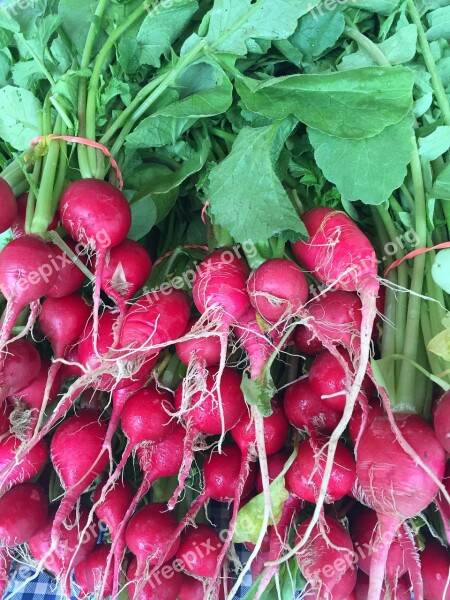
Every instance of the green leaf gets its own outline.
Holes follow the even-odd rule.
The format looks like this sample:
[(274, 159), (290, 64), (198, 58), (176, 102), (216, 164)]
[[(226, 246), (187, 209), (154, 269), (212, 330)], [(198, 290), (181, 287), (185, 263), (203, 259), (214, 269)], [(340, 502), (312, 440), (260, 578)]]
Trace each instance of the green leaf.
[(450, 37), (450, 5), (433, 11), (427, 14), (429, 24), (429, 28), (426, 33), (428, 41), (434, 41), (443, 38), (448, 40)]
[(85, 43), (89, 28), (97, 2), (92, 0), (59, 0), (58, 7), (58, 12), (62, 19), (62, 25), (65, 32), (68, 36), (81, 56)]
[(367, 204), (380, 204), (386, 201), (394, 190), (400, 187), (404, 180), (407, 173), (407, 167), (410, 161), (412, 148), (412, 118), (409, 114), (400, 123), (386, 127), (379, 135), (359, 140), (343, 139), (329, 136), (319, 131), (312, 129), (308, 130), (310, 140), (313, 147), (316, 161), (326, 178), (337, 186), (338, 190), (347, 200), (354, 201), (360, 200)]
[(311, 13), (307, 14), (300, 19), (298, 27), (288, 41), (303, 54), (303, 58), (305, 62), (309, 62), (318, 57), (328, 49), (332, 47), (343, 33), (345, 25), (345, 19), (343, 13), (337, 7), (335, 11), (325, 12), (322, 16)]
[(172, 45), (189, 22), (192, 16), (198, 10), (198, 4), (196, 0), (178, 0), (167, 6), (162, 6), (162, 3), (156, 4), (144, 20), (140, 28), (136, 38), (139, 46), (139, 60), (141, 64), (147, 64), (156, 67), (160, 67), (161, 63), (161, 56), (169, 53)]
[(25, 150), (29, 145), (31, 140), (39, 134), (39, 116), (41, 109), (40, 101), (29, 91), (25, 89), (9, 86), (0, 89), (0, 137), (17, 150)]
[(236, 242), (252, 241), (257, 242), (266, 240), (270, 237), (288, 229), (307, 237), (305, 229), (274, 170), (274, 164), (280, 153), (284, 143), (294, 126), (291, 119), (268, 126), (254, 129), (246, 127), (241, 130), (228, 157), (212, 169), (210, 173), (206, 196), (211, 205), (211, 210), (216, 223), (230, 232)]
[(305, 0), (257, 0), (253, 2), (249, 0), (216, 0), (210, 13), (209, 29), (206, 38), (207, 43), (213, 46), (215, 50), (242, 55), (248, 54), (247, 41), (251, 39), (274, 40), (280, 40), (288, 38), (295, 31), (298, 19), (309, 11), (313, 6), (318, 5), (317, 1), (309, 3)]
[(263, 376), (257, 379), (251, 379), (246, 375), (243, 376), (241, 384), (241, 389), (244, 395), (245, 400), (250, 405), (255, 405), (264, 417), (270, 416), (273, 412), (271, 403), (277, 391), (275, 384), (269, 372), (264, 371)]
[[(244, 507), (239, 510), (233, 540), (234, 543), (240, 543), (249, 542), (255, 544), (257, 541), (263, 524), (264, 508), (264, 493), (261, 493), (250, 500)], [(283, 476), (275, 479), (270, 485), (270, 493), (274, 520), (269, 519), (269, 524), (277, 524), (280, 520), (284, 504), (289, 495), (285, 487), (285, 481)]]
[(439, 251), (436, 255), (435, 260), (431, 270), (432, 277), (435, 283), (442, 289), (447, 293), (450, 294), (450, 249), (446, 249)]
[[(417, 28), (414, 23), (402, 28), (395, 34), (379, 44), (376, 44), (389, 60), (392, 65), (400, 65), (408, 62), (412, 60), (416, 54), (417, 42)], [(338, 70), (346, 70), (376, 65), (376, 61), (364, 50), (359, 50), (343, 57), (342, 61), (338, 66)]]
[(349, 0), (349, 4), (356, 7), (361, 8), (373, 13), (377, 13), (388, 16), (393, 13), (399, 4), (400, 0)]
[(450, 164), (448, 164), (438, 176), (435, 182), (432, 190), (431, 195), (437, 199), (446, 200), (450, 200)]
[(248, 109), (274, 119), (280, 119), (292, 114), (304, 123), (326, 134), (346, 138), (362, 138), (376, 135), (389, 125), (396, 124), (406, 116), (412, 107), (413, 100), (412, 91), (415, 77), (411, 71), (402, 67), (372, 67), (350, 71), (319, 74), (303, 74), (271, 79), (259, 83), (255, 80), (243, 77), (235, 81), (237, 90)]
[(442, 358), (446, 361), (450, 361), (450, 328), (441, 332), (432, 339), (430, 341), (428, 344), (427, 349)]
[(144, 196), (137, 201), (131, 204), (132, 223), (127, 237), (133, 240), (137, 241), (147, 235), (156, 223), (157, 219), (157, 211), (155, 203), (152, 198), (148, 196)]
[[(233, 89), (230, 81), (224, 72), (219, 66), (208, 63), (198, 63), (187, 69), (189, 75), (185, 74), (177, 83), (180, 94), (187, 94), (183, 98), (160, 109), (150, 116), (141, 121), (132, 133), (127, 136), (126, 143), (127, 148), (138, 148), (159, 147), (175, 143), (178, 138), (200, 118), (224, 113), (231, 106)], [(195, 86), (190, 89), (186, 86), (189, 80), (191, 87), (195, 81)]]
[(435, 160), (450, 149), (450, 126), (438, 126), (435, 131), (426, 137), (422, 138), (419, 138), (419, 153), (422, 158), (429, 161)]

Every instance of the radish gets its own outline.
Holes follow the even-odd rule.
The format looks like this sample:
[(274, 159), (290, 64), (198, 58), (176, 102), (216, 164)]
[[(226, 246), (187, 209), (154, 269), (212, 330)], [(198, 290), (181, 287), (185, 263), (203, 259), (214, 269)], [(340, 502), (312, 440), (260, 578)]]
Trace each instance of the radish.
[(75, 345), (70, 347), (67, 351), (65, 359), (60, 368), (61, 376), (63, 380), (81, 376), (84, 373), (79, 362), (78, 347), (79, 346)]
[(324, 346), (320, 339), (315, 336), (314, 332), (314, 328), (310, 328), (303, 324), (299, 324), (294, 330), (293, 341), (296, 347), (299, 349), (302, 354), (311, 355), (316, 355), (324, 349)]
[[(297, 560), (301, 571), (307, 582), (306, 590), (310, 590), (311, 596), (306, 597), (324, 600), (346, 600), (353, 590), (356, 583), (356, 571), (354, 567), (355, 553), (352, 541), (348, 533), (341, 524), (332, 518), (327, 516), (321, 524), (314, 524), (311, 536), (303, 547), (297, 554)], [(313, 519), (308, 518), (300, 524), (297, 530), (297, 541), (301, 541)]]
[(0, 290), (8, 301), (2, 320), (0, 336), (0, 350), (4, 347), (9, 338), (15, 322), (19, 314), (28, 304), (33, 303), (31, 314), (32, 322), (37, 315), (37, 301), (49, 291), (56, 279), (56, 272), (51, 263), (53, 255), (48, 245), (36, 236), (28, 235), (13, 240), (4, 247), (0, 254)]
[(95, 505), (95, 513), (99, 520), (106, 524), (113, 540), (117, 537), (121, 524), (134, 495), (134, 491), (130, 484), (126, 482), (118, 482), (112, 487), (111, 487), (105, 495), (103, 500), (99, 502), (102, 495), (103, 488), (105, 487), (105, 483), (100, 484), (95, 490), (93, 497), (93, 501)]
[(261, 376), (266, 365), (269, 359), (282, 339), (282, 335), (274, 328), (264, 334), (258, 321), (257, 314), (254, 308), (250, 307), (238, 320), (233, 328), (239, 342), (245, 350), (249, 359), (249, 371), (251, 379), (256, 379)]
[[(282, 449), (288, 438), (289, 432), (289, 422), (282, 408), (277, 400), (272, 400), (272, 414), (264, 419), (264, 430), (265, 452), (269, 456), (278, 452)], [(232, 436), (241, 450), (243, 456), (255, 453), (257, 448), (255, 426), (249, 414), (245, 413), (237, 425), (235, 425), (231, 431)]]
[[(358, 568), (369, 576), (372, 556), (376, 555), (379, 551), (374, 541), (377, 525), (377, 516), (375, 512), (369, 508), (359, 505), (350, 515), (350, 534), (358, 556)], [(400, 577), (406, 573), (407, 567), (404, 550), (397, 536), (392, 541), (388, 554), (386, 566), (386, 577), (389, 584), (395, 583)]]
[[(287, 489), (300, 499), (314, 503), (317, 498), (322, 483), (325, 461), (323, 447), (319, 447), (311, 440), (304, 440), (299, 446), (297, 455), (285, 476)], [(341, 440), (336, 447), (333, 466), (327, 488), (325, 502), (330, 503), (335, 502), (351, 492), (356, 480), (356, 469), (354, 457)]]
[[(212, 435), (221, 435), (233, 428), (244, 414), (246, 405), (240, 386), (241, 378), (238, 372), (229, 367), (224, 368), (219, 382), (219, 367), (210, 367), (206, 372), (206, 378), (204, 382), (200, 382), (203, 388), (199, 390), (195, 389), (185, 394), (184, 389), (189, 383), (184, 380), (177, 389), (175, 395), (175, 406), (179, 414), (183, 415), (186, 424), (187, 432), (185, 443), (184, 458), (183, 466), (179, 476), (179, 483), (168, 505), (169, 509), (173, 509), (187, 477), (194, 457), (193, 447), (195, 442), (201, 434)], [(188, 398), (188, 406), (183, 406), (186, 394)]]
[(316, 434), (320, 432), (330, 434), (338, 424), (342, 413), (332, 408), (321, 399), (319, 395), (314, 392), (309, 382), (309, 378), (304, 378), (295, 382), (287, 388), (284, 399), (284, 410), (287, 417), (293, 426), (300, 430), (306, 431), (311, 435)]
[(444, 449), (450, 454), (450, 392), (446, 392), (437, 402), (433, 417), (434, 427), (437, 439)]
[(83, 411), (68, 418), (58, 426), (52, 438), (50, 448), (51, 460), (65, 490), (65, 494), (53, 519), (52, 534), (52, 542), (56, 544), (58, 539), (61, 526), (82, 494), (107, 465), (108, 457), (106, 453), (102, 453), (102, 447), (107, 425), (100, 421), (97, 413), (90, 411)]
[(12, 558), (7, 552), (0, 551), (0, 597), (3, 598), (6, 589), (9, 581), (9, 577), (12, 563)]
[[(189, 365), (191, 358), (192, 357), (206, 366), (212, 366), (217, 365), (220, 361), (220, 342), (217, 336), (198, 337), (177, 342), (175, 345), (175, 349), (178, 356), (185, 365)], [(196, 326), (198, 320), (192, 318), (183, 334), (183, 337), (188, 335), (192, 328)]]
[(60, 200), (60, 206), (61, 222), (73, 239), (85, 245), (85, 247), (96, 252), (96, 258), (93, 314), (94, 318), (93, 333), (93, 346), (97, 347), (98, 316), (100, 303), (100, 292), (107, 251), (124, 241), (131, 225), (131, 209), (124, 195), (110, 183), (97, 179), (80, 179), (70, 184), (64, 191)]
[(296, 315), (303, 308), (308, 296), (308, 284), (302, 270), (292, 261), (281, 258), (267, 260), (250, 274), (247, 284), (247, 289), (251, 304), (268, 323), (275, 323), (285, 318)]
[(27, 482), (19, 484), (13, 487), (0, 498), (0, 536), (2, 548), (11, 548), (17, 545), (27, 542), (44, 524), (47, 518), (48, 508), (48, 501), (41, 487), (36, 484)]
[(133, 558), (127, 570), (127, 589), (131, 600), (177, 600), (184, 577), (180, 570), (175, 570), (170, 562), (164, 565), (148, 578), (146, 578), (145, 582), (142, 586), (142, 581), (137, 582), (136, 578), (137, 560)]
[(38, 377), (41, 367), (41, 359), (39, 353), (33, 344), (27, 340), (22, 339), (11, 343), (8, 346), (6, 355), (3, 358), (3, 365), (0, 371), (0, 400), (13, 395), (27, 387)]
[[(80, 588), (84, 596), (89, 596), (94, 593), (96, 600), (101, 600), (106, 596), (111, 595), (113, 586), (112, 573), (104, 581), (106, 561), (110, 550), (109, 546), (104, 543), (96, 546), (93, 550), (84, 560), (79, 562), (75, 568), (75, 581)], [(99, 595), (99, 590), (104, 585), (105, 592)]]
[(12, 189), (8, 183), (4, 179), (0, 178), (0, 233), (2, 233), (12, 226), (16, 217), (18, 209), (16, 199)]
[(150, 275), (152, 268), (152, 262), (146, 250), (138, 243), (132, 240), (127, 239), (110, 249), (107, 253), (101, 279), (101, 287), (117, 304), (123, 314), (125, 310), (125, 302), (133, 297), (138, 290), (145, 284)]
[(7, 402), (3, 401), (4, 402), (0, 402), (0, 437), (8, 433), (10, 428), (10, 416), (12, 412), (13, 408)]
[[(283, 449), (282, 451), (269, 455), (267, 459), (268, 466), (268, 470), (269, 482), (270, 483), (280, 474), (284, 467), (291, 453)], [(255, 484), (256, 489), (257, 493), (262, 493), (263, 491), (262, 477), (260, 469), (257, 469)]]
[(157, 354), (162, 347), (174, 342), (180, 337), (185, 330), (189, 321), (190, 305), (188, 297), (184, 292), (172, 288), (166, 291), (156, 291), (140, 297), (128, 311), (122, 325), (120, 336), (120, 345), (127, 358), (141, 357), (143, 353), (153, 356)]
[[(54, 260), (53, 265), (56, 265), (55, 269), (57, 273), (55, 282), (48, 292), (47, 290), (46, 297), (59, 298), (70, 295), (80, 289), (86, 278), (84, 273), (72, 259), (64, 251), (54, 244), (49, 244), (54, 255)], [(78, 247), (72, 239), (64, 239), (65, 243), (76, 256), (81, 263), (86, 264), (86, 258), (78, 252)]]
[[(411, 600), (411, 586), (407, 579), (401, 578), (396, 584), (394, 589), (389, 590), (389, 594), (386, 596), (386, 589), (383, 585), (381, 599), (390, 598), (390, 600)], [(369, 587), (369, 577), (364, 572), (360, 571), (358, 573), (356, 586), (354, 591), (355, 593), (355, 600), (367, 600), (367, 596)]]
[(180, 589), (178, 599), (181, 600), (204, 600), (204, 586), (201, 580), (195, 578), (191, 576), (185, 575)]
[(193, 528), (189, 528), (183, 535), (176, 553), (176, 557), (182, 564), (186, 572), (196, 577), (213, 578), (220, 567), (220, 562), (218, 558), (223, 544), (219, 536), (213, 528), (208, 525), (200, 524)]
[[(349, 432), (349, 436), (353, 444), (356, 446), (359, 439), (368, 423), (372, 422), (376, 417), (385, 415), (384, 414), (383, 410), (378, 400), (372, 400), (365, 404), (360, 402), (356, 404), (348, 428)], [(361, 395), (359, 397), (361, 400)]]
[[(357, 477), (362, 490), (377, 514), (379, 524), (373, 543), (383, 540), (383, 546), (376, 555), (372, 556), (370, 572), (370, 584), (368, 600), (378, 600), (384, 580), (387, 556), (391, 542), (406, 519), (411, 518), (426, 508), (437, 494), (438, 486), (402, 447), (391, 427), (388, 417), (377, 417), (365, 430), (361, 437), (357, 451)], [(443, 478), (445, 466), (445, 453), (437, 440), (433, 430), (420, 416), (409, 414), (396, 414), (395, 422), (404, 438), (440, 482)], [(411, 572), (413, 585), (417, 580), (415, 572)], [(415, 590), (415, 596), (420, 597), (420, 590)]]
[(420, 553), (421, 571), (423, 582), (425, 600), (450, 600), (450, 550), (442, 545), (436, 540), (428, 540), (423, 551)]
[[(114, 573), (113, 598), (117, 593), (117, 587), (120, 575), (119, 571), (126, 545), (124, 537), (125, 529), (133, 513), (141, 500), (150, 488), (154, 481), (161, 477), (168, 477), (177, 475), (181, 467), (183, 460), (185, 429), (180, 425), (175, 425), (170, 434), (159, 442), (148, 447), (140, 446), (137, 450), (138, 461), (143, 472), (143, 479), (136, 494), (130, 500), (114, 534), (111, 552), (115, 562)], [(110, 561), (108, 558), (107, 571), (109, 568)]]
[[(327, 406), (337, 411), (343, 412), (346, 402), (346, 372), (336, 357), (332, 355), (330, 351), (324, 350), (313, 359), (309, 371), (309, 381), (311, 388)], [(361, 389), (367, 395), (371, 394), (374, 387), (367, 376), (362, 383)], [(350, 372), (352, 371), (351, 361), (347, 351), (339, 348), (339, 353), (347, 365)]]
[(157, 564), (164, 555), (164, 560), (168, 560), (174, 556), (179, 546), (180, 540), (173, 535), (178, 526), (178, 522), (173, 514), (167, 511), (164, 503), (153, 503), (145, 506), (136, 512), (127, 525), (126, 534), (126, 542), (129, 549), (135, 554), (137, 561), (137, 567), (134, 576), (139, 577), (143, 576), (148, 566)]
[(0, 440), (0, 474), (6, 470), (6, 474), (0, 475), (0, 494), (16, 484), (28, 481), (33, 478), (42, 470), (46, 463), (48, 458), (48, 449), (46, 443), (42, 440), (18, 459), (17, 452), (21, 445), (20, 439), (12, 435)]
[(31, 555), (44, 567), (56, 576), (61, 584), (63, 593), (67, 598), (71, 598), (69, 578), (70, 573), (69, 568), (71, 564), (75, 567), (92, 552), (96, 544), (98, 536), (98, 527), (96, 523), (91, 523), (89, 529), (86, 534), (80, 537), (80, 533), (88, 524), (88, 510), (81, 508), (72, 512), (66, 522), (66, 526), (61, 527), (60, 538), (56, 549), (52, 549), (53, 545), (51, 534), (53, 527), (54, 512), (50, 513), (43, 527), (37, 531), (28, 543)]
[(308, 315), (312, 318), (308, 325), (312, 334), (316, 336), (320, 341), (325, 339), (329, 343), (336, 345), (341, 345), (348, 349), (354, 347), (355, 340), (359, 340), (362, 317), (362, 306), (361, 301), (356, 293), (339, 290), (324, 293), (312, 300), (308, 305)]

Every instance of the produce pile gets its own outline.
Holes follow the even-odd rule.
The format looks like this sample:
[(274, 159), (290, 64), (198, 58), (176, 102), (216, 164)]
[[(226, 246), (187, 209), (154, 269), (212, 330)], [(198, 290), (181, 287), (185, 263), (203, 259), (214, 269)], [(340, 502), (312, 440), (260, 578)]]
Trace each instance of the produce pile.
[[(450, 599), (450, 3), (446, 0), (154, 0), (34, 0), (5, 3), (0, 12), (0, 279), (2, 319), (0, 325), (0, 597), (13, 598), (6, 585), (11, 568), (22, 563), (55, 576), (66, 597), (150, 600), (239, 599), (245, 574), (253, 576), (245, 600), (293, 599), (299, 590), (310, 600)], [(210, 500), (229, 507), (228, 527), (221, 531), (211, 520)], [(234, 544), (245, 544), (251, 557), (242, 565)]]

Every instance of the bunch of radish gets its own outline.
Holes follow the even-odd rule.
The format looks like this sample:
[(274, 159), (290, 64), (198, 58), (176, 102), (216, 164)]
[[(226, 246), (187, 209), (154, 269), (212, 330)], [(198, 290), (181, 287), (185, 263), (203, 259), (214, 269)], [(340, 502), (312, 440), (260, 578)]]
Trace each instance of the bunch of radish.
[[(6, 590), (7, 574), (14, 559), (26, 557), (38, 571), (46, 568), (61, 584), (65, 596), (115, 599), (125, 590), (131, 599), (185, 600), (233, 598), (248, 569), (257, 581), (253, 598), (262, 598), (292, 557), (305, 582), (305, 599), (338, 600), (363, 597), (373, 600), (414, 591), (414, 599), (450, 598), (448, 519), (450, 514), (447, 454), (450, 450), (450, 393), (436, 401), (433, 426), (420, 415), (393, 412), (388, 395), (372, 371), (370, 361), (380, 285), (375, 252), (368, 239), (343, 212), (314, 207), (302, 216), (310, 240), (294, 242), (283, 258), (268, 259), (252, 270), (237, 248), (216, 248), (199, 262), (192, 288), (143, 290), (158, 257), (127, 236), (131, 222), (131, 209), (124, 195), (109, 182), (83, 178), (68, 185), (61, 197), (52, 236), (45, 239), (24, 231), (26, 200), (17, 202), (0, 180), (4, 209), (0, 230), (13, 226), (14, 238), (0, 253), (0, 288), (6, 300), (0, 331), (0, 595)], [(412, 519), (431, 509), (441, 537), (419, 545)], [(208, 522), (210, 501), (230, 507), (228, 527), (223, 532)], [(239, 537), (251, 552), (247, 564), (239, 568), (232, 543)], [(243, 520), (250, 510), (260, 528), (245, 540)], [(310, 285), (319, 291), (310, 298)], [(438, 505), (444, 521), (434, 512)]]

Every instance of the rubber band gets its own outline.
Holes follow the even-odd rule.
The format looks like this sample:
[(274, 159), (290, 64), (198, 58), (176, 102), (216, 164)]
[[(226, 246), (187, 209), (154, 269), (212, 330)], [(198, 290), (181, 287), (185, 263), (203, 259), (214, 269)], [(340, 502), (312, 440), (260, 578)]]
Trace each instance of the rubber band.
[(202, 209), (201, 214), (201, 219), (205, 225), (206, 221), (205, 218), (205, 214), (207, 210), (207, 209), (210, 205), (211, 204), (207, 201), (206, 201)]
[[(164, 260), (172, 255), (177, 249), (176, 247), (175, 249), (171, 250), (154, 262), (153, 267), (157, 266), (159, 264)], [(199, 245), (187, 245), (180, 247), (183, 249), (201, 249), (207, 252), (209, 251), (209, 248), (205, 246)]]
[(393, 262), (384, 272), (385, 277), (391, 270), (396, 268), (405, 261), (415, 257), (429, 252), (435, 250), (450, 248), (450, 242), (444, 242), (430, 248), (423, 248), (417, 249), (409, 253), (400, 259)]
[(95, 148), (101, 151), (110, 161), (112, 167), (115, 171), (117, 176), (119, 189), (123, 190), (123, 177), (116, 161), (112, 156), (109, 150), (103, 145), (98, 142), (82, 137), (51, 134), (37, 137), (30, 141), (31, 146), (37, 145), (41, 141), (57, 139), (69, 142), (76, 143)]

